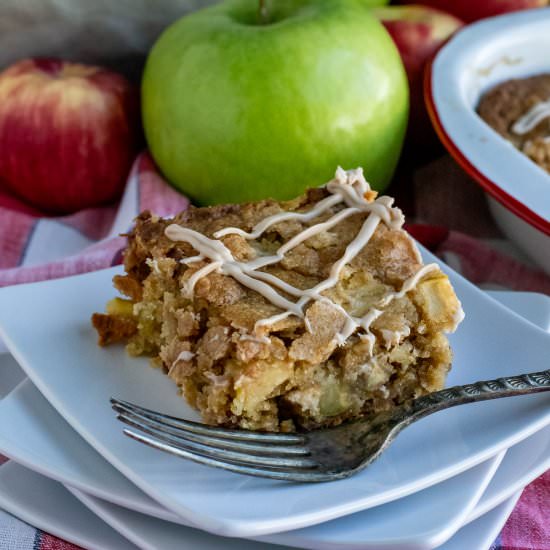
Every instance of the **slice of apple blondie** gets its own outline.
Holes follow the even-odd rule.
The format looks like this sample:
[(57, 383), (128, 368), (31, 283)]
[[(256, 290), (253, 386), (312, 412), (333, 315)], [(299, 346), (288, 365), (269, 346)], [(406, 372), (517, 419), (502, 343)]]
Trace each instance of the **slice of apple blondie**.
[(125, 275), (114, 277), (114, 285), (126, 298), (114, 298), (107, 306), (107, 314), (94, 314), (92, 319), (102, 345), (119, 340), (126, 341), (129, 354), (150, 356), (154, 365), (162, 367), (208, 423), (259, 430), (286, 431), (335, 425), (347, 419), (390, 408), (410, 398), (443, 388), (451, 362), (451, 352), (445, 333), (454, 330), (462, 318), (462, 309), (446, 275), (434, 264), (424, 265), (414, 242), (402, 228), (403, 216), (388, 196), (376, 197), (359, 169), (346, 172), (339, 168), (334, 179), (323, 187), (311, 189), (295, 200), (284, 202), (269, 200), (252, 203), (189, 209), (169, 221), (145, 212), (138, 217), (124, 256)]

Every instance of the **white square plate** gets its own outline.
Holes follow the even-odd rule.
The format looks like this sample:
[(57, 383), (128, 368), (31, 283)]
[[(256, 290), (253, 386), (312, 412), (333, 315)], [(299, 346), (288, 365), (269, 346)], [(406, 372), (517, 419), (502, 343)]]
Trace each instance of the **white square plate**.
[[(195, 530), (168, 524), (159, 520), (152, 519), (105, 502), (74, 489), (68, 489), (88, 508), (114, 529), (144, 550), (182, 550), (182, 548), (221, 549), (237, 548), (239, 550), (248, 550), (249, 546), (255, 550), (275, 550), (287, 547), (253, 543), (239, 539), (223, 539), (203, 534)], [(462, 528), (442, 546), (437, 546), (441, 550), (484, 550), (493, 542), (513, 509), (521, 493), (518, 492), (486, 515)], [(377, 550), (401, 550), (402, 546), (397, 542), (389, 541), (382, 545), (377, 546)], [(302, 547), (318, 550), (332, 550), (336, 547), (327, 544)], [(347, 548), (355, 550), (362, 550), (367, 547), (358, 542)], [(188, 547), (185, 542), (192, 542)]]
[(477, 520), (464, 527), (451, 539), (439, 548), (439, 550), (490, 550), (490, 547), (500, 533), (509, 517), (513, 511), (521, 495), (521, 490)]
[[(391, 501), (425, 488), (468, 469), (534, 433), (550, 422), (549, 397), (543, 394), (475, 404), (448, 410), (421, 420), (403, 432), (389, 450), (371, 467), (349, 479), (331, 483), (304, 485), (251, 478), (205, 467), (164, 454), (125, 438), (109, 406), (109, 397), (114, 396), (134, 401), (169, 414), (197, 418), (195, 413), (181, 400), (172, 382), (160, 372), (148, 366), (147, 361), (128, 358), (121, 347), (98, 349), (88, 320), (92, 312), (101, 311), (105, 302), (112, 296), (111, 280), (117, 268), (65, 279), (0, 289), (0, 331), (9, 349), (37, 387), (65, 419), (112, 464), (149, 495), (193, 525), (220, 534), (249, 537), (305, 527)], [(448, 383), (455, 384), (544, 369), (547, 364), (550, 336), (490, 298), (459, 276), (442, 266), (448, 272), (467, 313), (467, 318), (452, 339), (456, 359)], [(435, 261), (434, 257), (425, 252), (426, 260)]]
[[(317, 526), (266, 537), (272, 542), (314, 547), (325, 545), (345, 549), (359, 540), (363, 548), (379, 547), (390, 533), (393, 540), (399, 542), (400, 547), (431, 548), (449, 536), (466, 521), (472, 521), (499, 504), (550, 466), (550, 428), (546, 428), (508, 450), (506, 456), (477, 505), (470, 511), (499, 459), (498, 455), (479, 466), (403, 499), (376, 508), (369, 512), (360, 513)], [(0, 452), (31, 469), (104, 500), (150, 516), (178, 523), (183, 521), (148, 497), (124, 477), (79, 437), (48, 403), (28, 379), (0, 403)], [(541, 294), (501, 291), (488, 293), (544, 330), (550, 330), (550, 299)], [(8, 356), (0, 356), (0, 392), (5, 385), (5, 373), (14, 371)], [(398, 515), (401, 519), (397, 524), (390, 519)]]
[[(115, 531), (107, 526), (103, 521), (80, 504), (63, 486), (10, 461), (0, 467), (0, 508), (33, 526), (68, 541), (90, 550), (136, 550), (135, 546)], [(28, 547), (33, 547), (31, 542)]]
[[(76, 494), (91, 509), (118, 531), (133, 539), (138, 546), (134, 546), (82, 505), (66, 490), (59, 484), (13, 463), (9, 463), (0, 467), (0, 507), (30, 524), (43, 529), (68, 541), (81, 545), (90, 550), (130, 550), (138, 547), (144, 550), (173, 549), (182, 550), (263, 550), (281, 550), (285, 547), (235, 539), (221, 538), (188, 528), (178, 528), (177, 539), (173, 539), (171, 530), (158, 532), (151, 530), (147, 523), (149, 519), (81, 493)], [(499, 533), (514, 507), (521, 493), (517, 493), (493, 510), (460, 530), (439, 550), (486, 550)]]
[[(58, 415), (28, 379), (0, 403), (0, 452), (31, 469), (104, 500), (153, 517), (185, 525), (187, 523), (152, 500), (124, 477), (97, 453)], [(326, 523), (290, 532), (270, 535), (267, 540), (272, 543), (314, 548), (325, 546), (334, 550), (352, 548), (356, 540), (360, 542), (362, 548), (376, 550), (389, 537), (399, 542), (401, 549), (430, 549), (450, 536), (467, 520), (493, 477), (506, 451), (502, 451), (494, 457), (460, 474), (424, 490), (375, 508)], [(519, 448), (540, 435), (544, 430), (518, 444)], [(166, 530), (174, 533), (175, 527), (164, 522)], [(522, 469), (518, 468), (518, 475), (508, 481), (521, 477)], [(394, 517), (400, 517), (399, 523), (395, 525)], [(153, 526), (160, 524), (152, 521)]]

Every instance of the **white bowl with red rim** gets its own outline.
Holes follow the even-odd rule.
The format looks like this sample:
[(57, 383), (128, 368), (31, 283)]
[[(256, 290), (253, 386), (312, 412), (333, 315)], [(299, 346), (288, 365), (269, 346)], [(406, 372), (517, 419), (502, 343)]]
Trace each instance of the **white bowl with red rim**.
[(436, 131), (446, 148), (466, 172), (476, 180), (487, 193), (490, 209), (501, 230), (550, 275), (550, 175), (497, 133), (477, 115), (476, 108), (480, 98), (487, 90), (506, 80), (550, 72), (550, 7), (514, 13), (484, 20), (466, 27), (455, 35), (439, 52), (426, 69), (424, 90), (427, 108)]

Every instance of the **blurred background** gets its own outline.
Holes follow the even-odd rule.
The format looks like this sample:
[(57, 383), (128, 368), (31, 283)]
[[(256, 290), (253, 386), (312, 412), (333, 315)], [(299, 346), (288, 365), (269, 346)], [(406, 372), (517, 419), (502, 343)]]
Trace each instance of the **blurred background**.
[(0, 0), (0, 33), (2, 46), (0, 50), (0, 69), (23, 57), (52, 56), (87, 63), (97, 63), (119, 70), (128, 76), (138, 79), (147, 52), (166, 25), (188, 12), (212, 4), (215, 0), (94, 0), (90, 2), (85, 0)]

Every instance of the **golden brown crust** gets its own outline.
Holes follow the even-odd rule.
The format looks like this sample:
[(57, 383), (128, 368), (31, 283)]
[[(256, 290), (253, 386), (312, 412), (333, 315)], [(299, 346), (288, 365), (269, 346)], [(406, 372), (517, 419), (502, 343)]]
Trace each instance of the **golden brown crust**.
[(92, 324), (98, 333), (98, 344), (101, 346), (106, 346), (114, 343), (126, 341), (137, 332), (137, 323), (133, 319), (98, 313), (94, 313), (91, 318)]
[(141, 283), (138, 279), (133, 277), (129, 275), (121, 276), (123, 275), (115, 275), (113, 279), (113, 284), (117, 290), (118, 290), (125, 296), (126, 296), (134, 301), (140, 301), (142, 297), (142, 288)]

